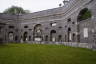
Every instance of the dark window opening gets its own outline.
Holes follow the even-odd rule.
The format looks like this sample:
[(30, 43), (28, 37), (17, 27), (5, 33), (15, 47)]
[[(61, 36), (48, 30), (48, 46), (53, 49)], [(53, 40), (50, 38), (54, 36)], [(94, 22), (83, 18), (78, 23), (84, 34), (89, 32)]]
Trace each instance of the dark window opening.
[(28, 28), (28, 26), (24, 26), (24, 28)]
[(29, 41), (31, 41), (31, 36), (29, 36)]
[(68, 33), (67, 31), (68, 35), (68, 42), (72, 41), (71, 40), (71, 28), (68, 28)]
[(48, 41), (48, 35), (45, 36), (45, 41)]
[(14, 28), (14, 26), (9, 26), (9, 28)]
[(24, 32), (23, 37), (23, 41), (27, 41), (27, 37), (28, 33), (26, 32)]
[(53, 29), (51, 32), (52, 35), (52, 33), (56, 33), (55, 29), (54, 31)]
[(77, 35), (77, 41), (80, 42), (80, 35)]
[(58, 41), (61, 42), (62, 40), (62, 35), (59, 35), (58, 37)]
[(61, 26), (57, 27), (60, 29), (63, 27)]
[(72, 24), (75, 24), (75, 22), (72, 22)]
[(70, 22), (71, 20), (71, 18), (70, 18), (66, 21)]
[(55, 34), (56, 36), (56, 31), (55, 30), (51, 30), (50, 35), (50, 41), (56, 41), (56, 37)]
[(18, 36), (15, 36), (15, 41), (19, 40), (18, 39)]
[(72, 39), (74, 43), (75, 41), (75, 35), (74, 32), (72, 36), (73, 36)]

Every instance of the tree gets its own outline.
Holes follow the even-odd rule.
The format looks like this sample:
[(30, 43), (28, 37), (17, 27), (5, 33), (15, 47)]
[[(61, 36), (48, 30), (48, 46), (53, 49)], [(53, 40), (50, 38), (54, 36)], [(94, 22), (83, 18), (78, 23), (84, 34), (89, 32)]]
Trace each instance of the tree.
[(28, 12), (25, 12), (27, 11), (23, 9), (23, 8), (15, 6), (13, 6), (9, 8), (4, 11), (3, 13), (14, 14), (22, 14), (29, 13), (29, 9), (28, 11), (27, 9)]
[(92, 17), (92, 13), (91, 12), (88, 8), (84, 8), (84, 9), (80, 11), (78, 18), (79, 21), (85, 20)]

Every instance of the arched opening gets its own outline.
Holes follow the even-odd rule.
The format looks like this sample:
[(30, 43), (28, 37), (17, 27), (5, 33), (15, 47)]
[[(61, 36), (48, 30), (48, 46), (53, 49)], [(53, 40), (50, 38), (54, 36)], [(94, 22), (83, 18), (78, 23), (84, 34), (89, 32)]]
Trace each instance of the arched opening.
[(10, 41), (13, 41), (14, 40), (14, 36), (13, 32), (9, 32), (8, 35)]
[(31, 36), (29, 36), (29, 41), (31, 41)]
[(50, 35), (50, 41), (54, 41), (52, 42), (56, 41), (56, 31), (55, 30), (51, 30)]
[(42, 31), (42, 25), (40, 24), (36, 24), (38, 25), (35, 25), (33, 33), (33, 41), (42, 41), (43, 40)]
[(80, 42), (80, 35), (78, 33), (77, 38), (77, 42)]
[(27, 41), (28, 40), (27, 37), (28, 33), (26, 32), (24, 32), (23, 37), (23, 41)]
[(75, 42), (75, 34), (73, 32), (72, 37), (73, 42)]
[(15, 36), (15, 41), (19, 40), (18, 39), (18, 36)]
[(62, 35), (59, 35), (58, 38), (58, 42), (62, 42)]
[(48, 35), (45, 36), (45, 41), (48, 41)]
[(80, 33), (79, 35), (80, 31), (80, 27), (79, 22), (87, 19), (92, 17), (92, 13), (91, 12), (88, 8), (85, 8), (81, 10), (77, 18), (77, 23), (78, 21), (77, 26), (77, 42), (80, 42)]
[(68, 35), (68, 42), (70, 42), (72, 40), (71, 35), (71, 28), (68, 28), (68, 33), (67, 31)]
[(77, 20), (80, 21), (85, 20), (92, 17), (92, 13), (91, 12), (88, 8), (85, 8), (81, 10), (78, 16)]
[(22, 44), (24, 39), (22, 35), (21, 37), (21, 41), (20, 39), (21, 42)]

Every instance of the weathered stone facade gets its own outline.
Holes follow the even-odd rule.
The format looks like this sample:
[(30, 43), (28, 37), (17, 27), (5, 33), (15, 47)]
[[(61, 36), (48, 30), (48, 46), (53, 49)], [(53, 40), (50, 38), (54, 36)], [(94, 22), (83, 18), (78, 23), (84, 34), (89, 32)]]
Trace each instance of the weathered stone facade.
[[(0, 16), (0, 42), (6, 42), (4, 43), (13, 42), (18, 42), (16, 43), (20, 42), (22, 43), (25, 42), (30, 42), (30, 43), (34, 41), (43, 41), (47, 43), (48, 42), (76, 42), (87, 43), (91, 43), (95, 44), (96, 42), (96, 0), (70, 0), (70, 2), (66, 5), (65, 6), (52, 9), (42, 11), (33, 13), (25, 14), (16, 14), (18, 15), (5, 14), (1, 13)], [(85, 8), (86, 8), (91, 11), (92, 15), (92, 17), (85, 20), (79, 21), (78, 22), (78, 17), (80, 13), (80, 11), (84, 9)]]

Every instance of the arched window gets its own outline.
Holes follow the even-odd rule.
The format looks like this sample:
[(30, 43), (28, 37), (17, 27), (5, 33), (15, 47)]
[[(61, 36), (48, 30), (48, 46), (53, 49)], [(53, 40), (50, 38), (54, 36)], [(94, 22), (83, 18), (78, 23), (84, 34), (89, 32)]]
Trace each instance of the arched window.
[(56, 31), (55, 30), (51, 30), (50, 35), (50, 41), (56, 41)]
[(10, 42), (11, 41), (15, 40), (14, 39), (14, 35), (13, 32), (9, 32), (8, 34)]
[(92, 15), (90, 10), (87, 8), (83, 8), (85, 9), (81, 10), (78, 16), (77, 20), (80, 21), (85, 20), (89, 18), (91, 18)]
[(26, 32), (24, 32), (23, 37), (23, 41), (27, 41), (28, 40), (27, 37), (28, 33)]
[(71, 28), (68, 28), (68, 42), (70, 42), (72, 40), (71, 35)]
[(74, 34), (73, 32), (72, 37), (73, 42), (75, 42), (75, 32)]
[(45, 36), (45, 41), (48, 41), (48, 35)]
[(15, 36), (15, 41), (19, 40), (18, 39), (18, 36)]
[(33, 37), (33, 41), (42, 41), (43, 40), (42, 31), (42, 25), (40, 24), (38, 24), (34, 26)]
[(62, 40), (62, 35), (59, 35), (58, 37), (58, 41), (61, 42)]
[(31, 36), (29, 36), (29, 41), (31, 41)]

